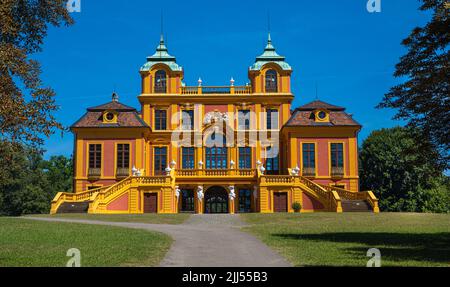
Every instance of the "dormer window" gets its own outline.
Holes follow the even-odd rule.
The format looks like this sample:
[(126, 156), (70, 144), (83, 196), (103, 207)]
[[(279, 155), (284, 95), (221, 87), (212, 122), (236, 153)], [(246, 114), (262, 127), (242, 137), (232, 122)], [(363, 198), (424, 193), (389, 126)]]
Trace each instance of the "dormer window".
[(265, 81), (265, 89), (267, 93), (272, 92), (277, 92), (278, 90), (278, 75), (277, 71), (273, 70), (269, 70), (266, 72)]
[(117, 123), (117, 119), (118, 115), (117, 112), (113, 111), (105, 111), (103, 114), (103, 123), (108, 124)]
[(316, 110), (314, 113), (315, 121), (318, 122), (329, 122), (329, 112), (326, 110)]
[(167, 91), (167, 75), (165, 71), (164, 70), (160, 70), (156, 72), (155, 77), (155, 88), (154, 86), (155, 93), (166, 93)]

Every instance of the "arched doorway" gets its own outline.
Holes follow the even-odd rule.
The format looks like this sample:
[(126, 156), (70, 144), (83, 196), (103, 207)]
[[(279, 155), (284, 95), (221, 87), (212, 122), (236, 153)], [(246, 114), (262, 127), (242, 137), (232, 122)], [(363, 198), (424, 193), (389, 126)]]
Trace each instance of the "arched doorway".
[(205, 213), (208, 214), (220, 214), (229, 213), (228, 194), (228, 193), (223, 187), (215, 186), (216, 187), (211, 187), (205, 194)]

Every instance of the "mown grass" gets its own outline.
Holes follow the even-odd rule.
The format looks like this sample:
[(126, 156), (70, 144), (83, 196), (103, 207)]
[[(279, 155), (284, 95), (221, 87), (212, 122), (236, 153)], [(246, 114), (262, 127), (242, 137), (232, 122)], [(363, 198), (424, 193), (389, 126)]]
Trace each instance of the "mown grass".
[(0, 267), (64, 267), (70, 258), (65, 255), (70, 248), (78, 248), (81, 253), (81, 263), (82, 267), (149, 266), (157, 266), (164, 257), (172, 242), (170, 237), (161, 233), (115, 227), (99, 226), (67, 223), (47, 222), (12, 218), (0, 217)]
[(153, 214), (131, 215), (118, 215), (88, 214), (57, 214), (55, 215), (30, 215), (33, 217), (54, 218), (69, 219), (88, 220), (92, 220), (110, 222), (127, 222), (138, 223), (161, 224), (181, 224), (191, 216), (188, 214)]
[(365, 267), (369, 258), (366, 252), (371, 248), (378, 248), (381, 252), (381, 266), (441, 266), (450, 267), (450, 215), (432, 214), (384, 213), (379, 214), (365, 213), (346, 213), (342, 214), (330, 213), (316, 213), (312, 214), (249, 214), (240, 216), (249, 225), (243, 229), (252, 233), (281, 254), (296, 266), (352, 266)]

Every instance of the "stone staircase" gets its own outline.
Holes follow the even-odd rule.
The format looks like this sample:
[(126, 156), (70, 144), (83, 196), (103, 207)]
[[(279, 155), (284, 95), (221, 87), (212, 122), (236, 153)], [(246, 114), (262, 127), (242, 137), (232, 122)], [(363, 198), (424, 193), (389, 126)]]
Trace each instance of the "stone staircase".
[(342, 200), (342, 206), (343, 212), (372, 212), (372, 208), (368, 202), (367, 201), (359, 200)]
[(85, 201), (87, 202), (65, 202), (61, 204), (57, 210), (58, 215), (59, 214), (78, 214), (87, 213), (89, 208), (89, 201)]

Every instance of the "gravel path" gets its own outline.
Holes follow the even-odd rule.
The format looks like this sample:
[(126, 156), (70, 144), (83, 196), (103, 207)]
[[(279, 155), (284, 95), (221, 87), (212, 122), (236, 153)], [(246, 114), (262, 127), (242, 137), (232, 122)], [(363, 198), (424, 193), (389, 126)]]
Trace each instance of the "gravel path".
[(139, 223), (111, 222), (84, 220), (78, 220), (55, 218), (47, 218), (27, 217), (26, 219), (56, 222), (65, 222), (116, 226), (129, 228), (142, 229), (161, 232), (169, 235), (175, 240), (166, 256), (161, 263), (161, 267), (286, 267), (291, 266), (285, 259), (268, 247), (255, 237), (247, 233), (240, 231), (239, 227), (244, 226), (238, 215), (230, 215), (192, 215), (185, 223), (178, 225), (153, 224)]

